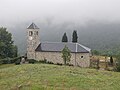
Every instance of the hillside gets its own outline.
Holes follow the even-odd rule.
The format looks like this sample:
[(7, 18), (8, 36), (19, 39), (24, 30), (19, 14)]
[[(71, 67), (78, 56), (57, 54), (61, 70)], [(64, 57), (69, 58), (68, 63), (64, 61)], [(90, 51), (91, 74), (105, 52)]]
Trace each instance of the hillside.
[(75, 67), (62, 66), (43, 64), (26, 64), (22, 65), (10, 65), (0, 66), (0, 89), (3, 90), (119, 90), (120, 86), (120, 73), (116, 72), (102, 71), (98, 71), (94, 69), (83, 68)]

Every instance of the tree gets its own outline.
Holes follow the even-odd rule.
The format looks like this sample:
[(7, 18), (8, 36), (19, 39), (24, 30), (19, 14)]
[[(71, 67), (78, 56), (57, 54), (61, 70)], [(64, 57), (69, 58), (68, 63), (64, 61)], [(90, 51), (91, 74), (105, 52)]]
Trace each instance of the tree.
[(65, 46), (62, 51), (62, 57), (64, 61), (65, 66), (66, 64), (66, 63), (70, 61), (71, 55), (70, 51), (66, 45)]
[(120, 72), (120, 55), (116, 55), (116, 63), (115, 70), (119, 72)]
[(114, 57), (110, 56), (110, 62), (112, 66), (113, 64), (113, 58)]
[(75, 43), (76, 43), (78, 39), (77, 32), (75, 29), (73, 32), (72, 38), (72, 42)]
[(68, 42), (68, 39), (66, 34), (65, 32), (62, 38), (62, 42)]
[(6, 28), (2, 28), (4, 27), (0, 28), (0, 58), (3, 58), (1, 59), (9, 57), (12, 58), (17, 56), (17, 46), (15, 46), (12, 40), (12, 34), (7, 31)]

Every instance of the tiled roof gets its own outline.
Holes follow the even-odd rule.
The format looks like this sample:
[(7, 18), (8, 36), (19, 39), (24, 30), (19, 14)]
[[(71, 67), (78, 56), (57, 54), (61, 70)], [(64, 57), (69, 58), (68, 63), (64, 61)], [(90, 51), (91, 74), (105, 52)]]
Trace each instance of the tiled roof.
[(38, 51), (45, 52), (61, 52), (65, 46), (66, 45), (69, 49), (71, 52), (82, 53), (88, 53), (92, 50), (90, 49), (89, 48), (82, 45), (78, 43), (70, 43), (56, 42), (43, 42), (45, 43), (40, 43), (36, 49), (36, 51), (40, 52)]
[(33, 22), (27, 29), (39, 29)]

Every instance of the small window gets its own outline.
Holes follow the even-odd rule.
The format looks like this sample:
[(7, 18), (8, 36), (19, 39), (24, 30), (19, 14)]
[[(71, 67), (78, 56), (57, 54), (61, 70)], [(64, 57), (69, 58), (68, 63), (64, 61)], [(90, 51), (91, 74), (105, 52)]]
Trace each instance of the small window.
[(38, 31), (36, 31), (36, 35), (38, 35)]
[(35, 30), (34, 35), (38, 35), (38, 31), (36, 31)]
[(33, 32), (31, 31), (29, 31), (29, 36), (32, 36), (33, 34)]
[(83, 56), (80, 57), (83, 58)]

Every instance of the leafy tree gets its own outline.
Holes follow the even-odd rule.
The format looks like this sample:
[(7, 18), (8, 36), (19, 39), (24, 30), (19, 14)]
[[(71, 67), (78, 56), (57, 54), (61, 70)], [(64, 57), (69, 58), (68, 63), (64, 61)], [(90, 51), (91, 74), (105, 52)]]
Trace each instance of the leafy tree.
[(110, 62), (112, 66), (113, 64), (113, 58), (114, 57), (110, 56)]
[(65, 46), (62, 51), (62, 57), (64, 61), (65, 66), (67, 61), (68, 62), (69, 62), (71, 57), (70, 51), (66, 45)]
[(66, 34), (65, 32), (62, 38), (62, 42), (68, 42), (68, 39)]
[(78, 39), (77, 32), (75, 29), (73, 32), (72, 38), (72, 42), (75, 43), (76, 43)]
[(115, 70), (119, 72), (120, 72), (120, 55), (116, 55), (116, 65)]
[(17, 56), (17, 46), (15, 46), (12, 40), (12, 34), (7, 31), (6, 28), (2, 28), (4, 27), (0, 28), (0, 58), (6, 58), (8, 57), (12, 58)]

